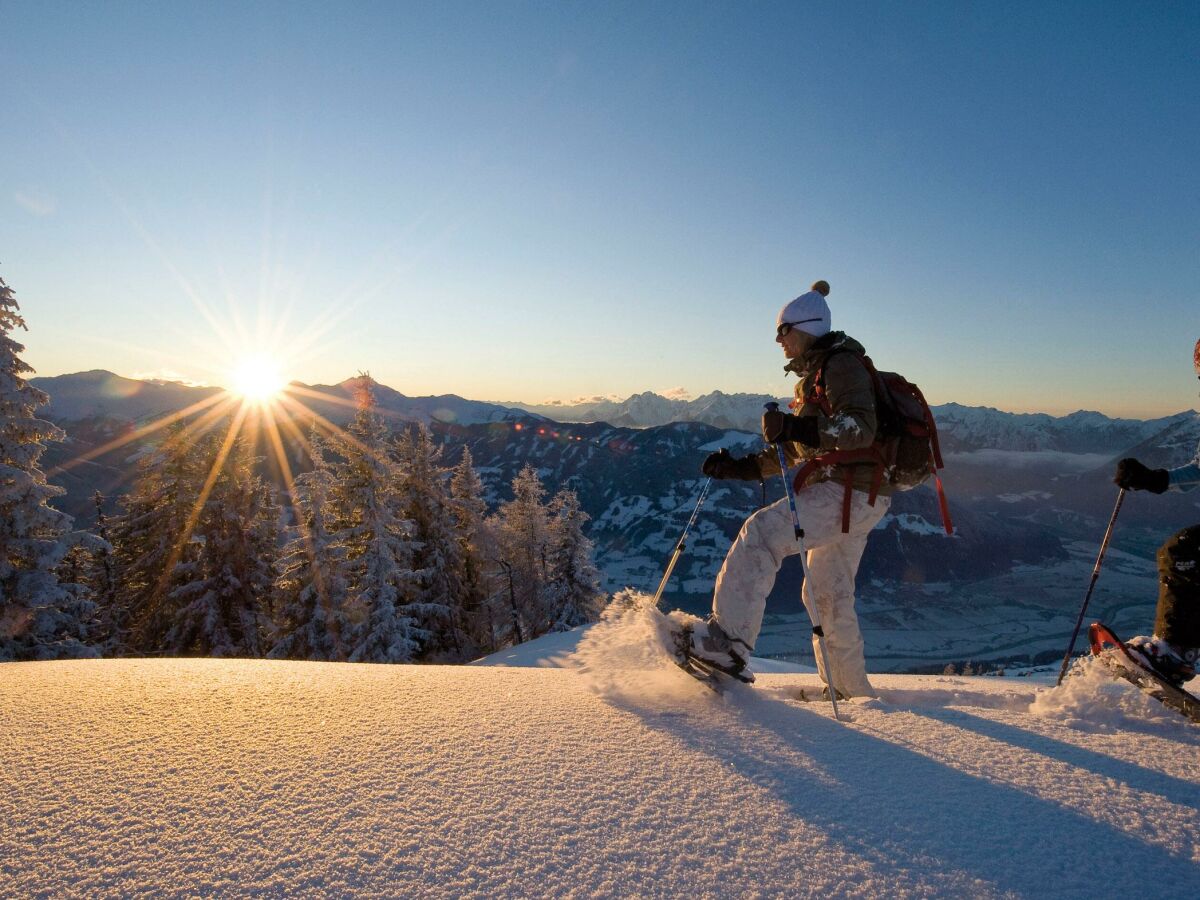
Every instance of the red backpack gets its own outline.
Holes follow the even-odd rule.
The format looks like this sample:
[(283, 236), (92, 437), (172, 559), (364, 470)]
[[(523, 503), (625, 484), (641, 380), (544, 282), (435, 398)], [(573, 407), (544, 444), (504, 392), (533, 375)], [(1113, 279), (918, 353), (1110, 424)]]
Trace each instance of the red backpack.
[[(869, 357), (850, 350), (841, 350), (855, 354), (871, 376), (874, 389), (877, 420), (876, 438), (872, 446), (853, 450), (835, 450), (806, 461), (799, 469), (794, 482), (795, 490), (800, 490), (814, 473), (824, 466), (872, 463), (875, 467), (869, 497), (869, 504), (873, 506), (879, 489), (885, 481), (899, 490), (907, 490), (924, 483), (932, 476), (935, 480), (937, 497), (947, 535), (954, 531), (942, 482), (936, 470), (944, 468), (933, 415), (920, 389), (898, 373), (878, 371)], [(818, 406), (828, 416), (832, 416), (832, 407), (825, 393), (823, 366), (817, 373), (805, 402)], [(848, 466), (845, 470), (842, 532), (848, 532), (854, 471)]]

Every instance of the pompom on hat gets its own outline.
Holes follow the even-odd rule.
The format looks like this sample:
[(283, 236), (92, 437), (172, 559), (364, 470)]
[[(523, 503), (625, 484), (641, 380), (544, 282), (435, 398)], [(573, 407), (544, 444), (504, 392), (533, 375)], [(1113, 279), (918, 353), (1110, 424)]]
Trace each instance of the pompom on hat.
[(831, 331), (831, 313), (825, 298), (830, 290), (829, 284), (822, 279), (813, 284), (809, 292), (802, 294), (785, 305), (780, 312), (777, 321), (777, 328), (786, 323), (791, 324), (796, 329), (817, 337), (823, 336)]

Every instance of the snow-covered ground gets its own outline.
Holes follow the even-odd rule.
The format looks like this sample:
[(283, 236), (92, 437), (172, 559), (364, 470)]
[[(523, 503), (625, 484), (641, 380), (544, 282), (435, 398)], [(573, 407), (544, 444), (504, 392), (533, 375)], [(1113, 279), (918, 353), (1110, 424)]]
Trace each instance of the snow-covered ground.
[[(874, 675), (881, 698), (843, 704), (839, 723), (825, 704), (797, 700), (814, 674), (761, 674), (755, 687), (734, 686), (720, 697), (656, 657), (644, 627), (608, 625), (541, 648), (570, 664), (549, 668), (519, 654), (506, 666), (434, 667), (179, 659), (21, 663), (0, 665), (0, 773), (0, 894), (13, 897), (250, 895), (419, 897), (866, 896), (1185, 897), (1200, 885), (1200, 730), (1125, 685), (1088, 670), (1055, 691), (1030, 679)], [(606, 653), (620, 639), (631, 652)]]

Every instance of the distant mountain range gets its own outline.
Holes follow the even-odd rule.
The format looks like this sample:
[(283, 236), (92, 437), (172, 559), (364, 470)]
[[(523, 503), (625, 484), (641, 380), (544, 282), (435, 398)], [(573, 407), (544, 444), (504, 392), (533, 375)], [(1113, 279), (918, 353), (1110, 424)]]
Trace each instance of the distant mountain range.
[[(100, 419), (138, 423), (178, 411), (221, 392), (220, 388), (191, 386), (179, 383), (130, 379), (104, 370), (94, 370), (73, 374), (31, 379), (31, 384), (50, 395), (50, 403), (39, 414), (58, 423)], [(410, 421), (474, 424), (529, 417), (526, 412), (492, 403), (468, 400), (455, 395), (409, 397), (372, 380), (376, 406), (386, 417)], [(362, 378), (354, 377), (335, 385), (308, 385), (294, 381), (290, 387), (297, 399), (330, 421), (341, 424), (353, 419), (356, 393)]]
[[(386, 417), (399, 420), (466, 425), (511, 421), (531, 416), (561, 423), (605, 423), (613, 426), (637, 429), (683, 422), (699, 422), (718, 428), (757, 433), (764, 403), (788, 400), (763, 394), (727, 394), (717, 391), (692, 400), (671, 399), (648, 391), (620, 401), (601, 399), (572, 404), (535, 404), (470, 400), (454, 395), (410, 397), (373, 381), (376, 405)], [(969, 452), (977, 450), (1048, 451), (1082, 454), (1114, 454), (1147, 442), (1154, 446), (1165, 431), (1182, 428), (1184, 445), (1195, 411), (1185, 411), (1168, 417), (1145, 420), (1111, 418), (1098, 412), (1080, 411), (1061, 417), (1038, 413), (1022, 414), (950, 403), (933, 407), (944, 451)], [(68, 375), (32, 379), (32, 383), (50, 395), (52, 401), (42, 414), (59, 423), (99, 418), (136, 423), (183, 409), (218, 392), (220, 388), (187, 386), (180, 383), (129, 379), (100, 369)], [(352, 417), (359, 378), (351, 378), (335, 385), (291, 384), (298, 399), (324, 417), (341, 425)]]
[[(1152, 420), (1114, 419), (1097, 412), (1081, 411), (1060, 418), (1046, 414), (1017, 414), (986, 407), (970, 407), (952, 403), (933, 407), (944, 449), (952, 452), (985, 449), (1020, 450), (1051, 450), (1072, 453), (1111, 453), (1151, 438), (1169, 426), (1190, 418), (1192, 411)], [(572, 404), (506, 404), (562, 422), (604, 421), (610, 424), (635, 428), (651, 427), (678, 421), (707, 423), (718, 427), (757, 432), (765, 402), (775, 401), (785, 405), (792, 399), (759, 394), (727, 394), (717, 391), (692, 400), (670, 399), (648, 391), (620, 401), (601, 399)]]
[(951, 452), (990, 449), (1017, 451), (1053, 451), (1084, 454), (1115, 453), (1153, 438), (1167, 430), (1193, 420), (1197, 414), (1193, 411), (1187, 411), (1163, 418), (1144, 420), (1110, 418), (1098, 412), (1080, 411), (1060, 417), (1043, 414), (1014, 414), (986, 407), (969, 407), (951, 403), (933, 407), (943, 448)]
[(791, 398), (778, 398), (763, 394), (728, 394), (716, 391), (691, 400), (673, 399), (648, 391), (620, 400), (600, 398), (568, 404), (531, 404), (510, 401), (506, 405), (562, 422), (588, 422), (601, 421), (621, 427), (642, 428), (680, 422), (702, 422), (721, 428), (757, 431), (764, 403), (775, 400), (785, 405)]
[(58, 423), (76, 422), (91, 419), (109, 419), (128, 422), (148, 420), (178, 411), (221, 392), (221, 388), (191, 386), (180, 383), (126, 378), (104, 370), (90, 371), (51, 377), (35, 377), (29, 382), (50, 396), (50, 404), (39, 411), (39, 415)]

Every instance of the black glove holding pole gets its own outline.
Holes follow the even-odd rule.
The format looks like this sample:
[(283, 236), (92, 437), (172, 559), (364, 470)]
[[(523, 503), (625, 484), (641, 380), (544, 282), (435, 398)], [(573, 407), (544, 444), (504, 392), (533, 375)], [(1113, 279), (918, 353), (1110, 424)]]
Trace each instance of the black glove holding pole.
[(702, 466), (702, 473), (707, 476), (718, 480), (729, 479), (751, 481), (762, 481), (762, 476), (756, 458), (752, 456), (737, 458), (732, 457), (726, 448), (722, 448), (717, 452), (711, 453), (705, 460)]
[(1124, 490), (1145, 490), (1158, 494), (1164, 493), (1169, 485), (1167, 469), (1150, 469), (1134, 458), (1126, 458), (1119, 461), (1113, 481)]
[(821, 444), (817, 420), (816, 416), (795, 416), (781, 412), (777, 407), (762, 413), (762, 433), (766, 443), (773, 444), (783, 441), (798, 442), (810, 448), (819, 448)]

